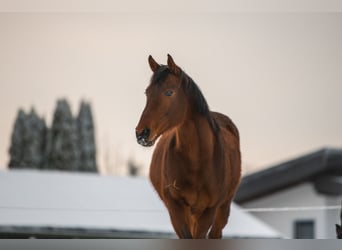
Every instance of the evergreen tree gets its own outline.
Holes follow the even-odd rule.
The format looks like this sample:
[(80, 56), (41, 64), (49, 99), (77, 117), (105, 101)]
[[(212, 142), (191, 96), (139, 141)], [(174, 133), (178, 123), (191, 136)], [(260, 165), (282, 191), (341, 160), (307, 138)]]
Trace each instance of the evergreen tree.
[(10, 148), (10, 157), (9, 168), (41, 168), (43, 161), (43, 152), (45, 145), (45, 136), (47, 128), (44, 119), (39, 118), (33, 108), (29, 114), (26, 114), (20, 109), (15, 123), (11, 141), (12, 141)]
[(33, 107), (29, 114), (25, 114), (24, 110), (19, 110), (13, 129), (11, 140), (11, 145), (9, 151), (10, 157), (9, 168), (41, 168), (62, 170), (85, 171), (97, 172), (96, 159), (96, 150), (93, 119), (90, 104), (83, 102), (81, 103), (80, 110), (76, 121), (72, 115), (69, 104), (66, 100), (58, 100), (53, 119), (51, 129), (48, 129), (44, 119), (38, 117)]
[(80, 152), (80, 160), (79, 171), (97, 172), (96, 159), (96, 147), (95, 142), (94, 127), (92, 114), (90, 104), (82, 101), (77, 119), (78, 136), (79, 140), (78, 140)]
[(24, 146), (22, 158), (22, 165), (29, 168), (42, 168), (43, 163), (44, 159), (44, 153), (47, 127), (44, 119), (38, 117), (34, 109), (32, 108), (31, 112), (26, 116), (23, 136)]
[(70, 108), (70, 107), (67, 101), (63, 99), (64, 100), (58, 100), (56, 109), (54, 114), (52, 126), (49, 132), (48, 140), (48, 163), (47, 168), (53, 169), (64, 170), (68, 170), (77, 171), (79, 164), (79, 159), (78, 138), (75, 119), (74, 121)]
[(24, 138), (24, 133), (25, 121), (26, 115), (22, 109), (21, 108), (18, 112), (17, 118), (16, 118), (11, 138), (11, 145), (9, 150), (10, 158), (9, 165), (8, 163), (9, 168), (18, 168), (22, 167), (22, 162), (24, 146), (24, 141), (23, 136)]

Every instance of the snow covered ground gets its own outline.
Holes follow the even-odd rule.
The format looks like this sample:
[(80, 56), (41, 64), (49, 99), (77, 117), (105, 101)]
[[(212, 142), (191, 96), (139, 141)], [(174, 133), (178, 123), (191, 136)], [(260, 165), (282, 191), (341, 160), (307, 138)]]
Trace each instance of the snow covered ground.
[[(102, 176), (94, 174), (47, 171), (19, 170), (11, 170), (9, 171), (0, 171), (0, 231), (5, 231), (9, 228), (27, 227), (32, 228), (76, 228), (84, 230), (114, 230), (124, 235), (126, 231), (129, 238), (129, 232), (143, 232), (153, 235), (167, 235), (175, 238), (173, 229), (166, 209), (149, 182), (147, 178), (116, 177)], [(230, 238), (234, 237), (245, 238), (280, 238), (282, 235), (233, 203), (229, 222), (224, 231), (224, 237)]]

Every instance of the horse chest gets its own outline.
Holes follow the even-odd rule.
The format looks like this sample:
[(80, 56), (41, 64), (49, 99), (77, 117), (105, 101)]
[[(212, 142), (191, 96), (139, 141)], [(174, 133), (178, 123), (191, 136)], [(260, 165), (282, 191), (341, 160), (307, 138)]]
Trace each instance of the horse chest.
[(170, 201), (174, 201), (187, 207), (190, 209), (191, 213), (196, 214), (201, 214), (206, 208), (214, 206), (215, 202), (212, 196), (210, 196), (208, 191), (204, 188), (200, 189), (197, 187), (187, 186), (183, 186), (176, 181), (167, 187), (165, 194), (166, 202)]
[(210, 191), (214, 188), (211, 184), (207, 182), (205, 175), (194, 172), (188, 171), (172, 171), (175, 169), (169, 169), (169, 171), (165, 170), (164, 182), (166, 196), (171, 199), (180, 201), (191, 207), (204, 208), (213, 205), (215, 202), (215, 196), (209, 195)]
[(157, 169), (160, 175), (155, 175), (152, 180), (152, 182), (158, 183), (160, 195), (165, 200), (172, 199), (185, 204), (191, 208), (191, 210), (202, 210), (217, 203), (218, 198), (217, 195), (219, 192), (217, 184), (220, 181), (216, 178), (221, 177), (225, 174), (220, 172), (219, 176), (213, 172), (215, 163), (211, 154), (200, 153), (199, 149), (192, 148), (193, 154), (189, 155), (189, 151), (180, 151), (172, 147), (172, 136), (162, 138), (161, 140), (163, 147), (157, 147), (152, 161), (153, 171)]

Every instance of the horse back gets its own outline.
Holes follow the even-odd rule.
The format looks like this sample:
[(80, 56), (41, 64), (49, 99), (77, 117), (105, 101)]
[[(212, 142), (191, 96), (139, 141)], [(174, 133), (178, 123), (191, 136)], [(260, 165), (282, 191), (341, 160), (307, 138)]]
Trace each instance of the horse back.
[(226, 164), (223, 164), (226, 166), (225, 171), (225, 175), (227, 179), (224, 182), (228, 189), (228, 193), (226, 197), (230, 199), (232, 198), (236, 191), (240, 182), (241, 174), (241, 160), (240, 145), (239, 132), (237, 128), (231, 119), (225, 115), (217, 112), (210, 112), (211, 117), (218, 126), (220, 131), (219, 132), (222, 144), (221, 145), (225, 155)]
[(234, 135), (237, 139), (239, 142), (239, 132), (236, 126), (230, 118), (218, 112), (210, 112), (210, 114), (213, 119), (218, 125), (221, 129), (223, 128), (227, 130)]

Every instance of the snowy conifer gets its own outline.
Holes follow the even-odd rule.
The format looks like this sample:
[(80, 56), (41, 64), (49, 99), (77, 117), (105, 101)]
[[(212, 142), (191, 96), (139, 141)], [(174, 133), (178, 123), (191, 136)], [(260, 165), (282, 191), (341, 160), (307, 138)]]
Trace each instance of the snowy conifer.
[(22, 163), (23, 153), (24, 147), (23, 149), (24, 143), (24, 139), (23, 141), (24, 133), (25, 121), (26, 115), (23, 110), (20, 109), (18, 112), (17, 118), (16, 118), (11, 138), (11, 145), (9, 150), (10, 158), (9, 165), (8, 163), (9, 168), (20, 168)]
[(63, 99), (64, 100), (58, 100), (56, 109), (54, 114), (52, 126), (49, 132), (48, 140), (48, 164), (47, 168), (53, 169), (64, 170), (68, 170), (77, 171), (79, 164), (79, 159), (78, 138), (75, 119), (74, 121), (70, 108), (70, 107), (67, 101)]
[(77, 119), (78, 137), (79, 138), (80, 160), (79, 171), (97, 172), (96, 159), (96, 150), (94, 130), (94, 126), (92, 114), (90, 104), (82, 101)]
[(44, 155), (43, 152), (45, 148), (45, 140), (46, 132), (47, 128), (44, 119), (40, 119), (33, 108), (30, 113), (26, 117), (24, 133), (24, 148), (23, 152), (22, 165), (29, 168), (42, 168), (43, 158)]
[(43, 153), (45, 146), (45, 137), (47, 128), (44, 119), (40, 119), (33, 108), (29, 114), (25, 114), (22, 110), (19, 110), (18, 116), (15, 123), (14, 130), (12, 136), (12, 143), (10, 149), (10, 158), (9, 168), (41, 168), (43, 163)]

